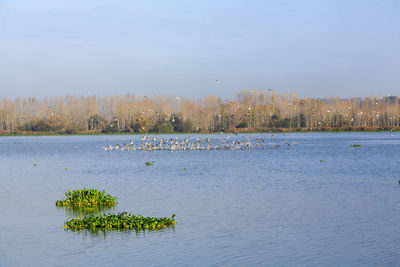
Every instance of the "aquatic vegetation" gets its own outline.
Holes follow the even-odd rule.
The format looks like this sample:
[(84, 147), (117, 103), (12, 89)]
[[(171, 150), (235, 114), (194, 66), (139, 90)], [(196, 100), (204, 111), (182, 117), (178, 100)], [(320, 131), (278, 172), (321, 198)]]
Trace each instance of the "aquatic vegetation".
[(33, 164), (34, 167), (35, 165), (35, 167), (39, 165), (35, 164)]
[(56, 201), (56, 206), (73, 206), (77, 207), (94, 206), (112, 206), (116, 205), (116, 197), (113, 197), (104, 191), (100, 191), (96, 189), (88, 189), (84, 188), (83, 190), (75, 190), (73, 191), (69, 190), (65, 193), (66, 199), (64, 200), (60, 200)]
[(153, 160), (152, 162), (145, 162), (145, 165), (148, 166), (153, 166), (153, 162), (154, 164)]
[(361, 145), (357, 144), (352, 144), (349, 146), (354, 147), (361, 147)]
[(65, 193), (67, 199), (57, 201), (56, 206), (65, 208), (68, 215), (72, 215), (79, 214), (80, 217), (65, 221), (64, 226), (67, 229), (75, 230), (86, 229), (92, 230), (125, 229), (148, 230), (155, 230), (165, 228), (175, 224), (174, 213), (171, 218), (162, 218), (144, 217), (140, 215), (136, 216), (131, 213), (124, 212), (116, 214), (101, 215), (103, 214), (92, 215), (94, 214), (108, 209), (116, 204), (116, 198), (96, 189), (88, 189), (84, 188), (83, 190), (77, 190), (73, 191), (69, 190)]
[(326, 161), (324, 160), (320, 160), (321, 163), (324, 163)]
[(175, 224), (174, 213), (171, 218), (165, 218), (143, 217), (140, 215), (136, 216), (131, 213), (127, 215), (127, 212), (121, 212), (123, 213), (104, 215), (94, 215), (84, 218), (79, 217), (79, 218), (69, 220), (65, 222), (64, 227), (67, 229), (75, 230), (86, 229), (90, 230), (107, 229), (121, 229), (152, 230), (162, 229)]

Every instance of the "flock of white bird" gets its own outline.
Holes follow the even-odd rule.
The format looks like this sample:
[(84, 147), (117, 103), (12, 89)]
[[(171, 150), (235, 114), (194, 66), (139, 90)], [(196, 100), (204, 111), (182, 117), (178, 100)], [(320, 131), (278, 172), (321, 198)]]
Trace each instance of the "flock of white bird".
[(242, 136), (232, 135), (225, 135), (222, 137), (207, 137), (186, 136), (182, 138), (175, 137), (147, 136), (148, 135), (142, 136), (136, 142), (132, 140), (127, 144), (120, 145), (120, 144), (104, 146), (103, 149), (106, 151), (114, 151), (118, 150), (123, 151), (131, 151), (142, 150), (146, 151), (163, 150), (177, 151), (178, 150), (238, 150), (261, 149), (265, 149), (272, 148), (270, 149), (285, 148), (291, 148), (297, 144), (296, 142), (283, 141), (279, 142), (277, 135), (273, 134), (271, 135), (267, 135), (253, 139), (250, 139), (247, 134)]

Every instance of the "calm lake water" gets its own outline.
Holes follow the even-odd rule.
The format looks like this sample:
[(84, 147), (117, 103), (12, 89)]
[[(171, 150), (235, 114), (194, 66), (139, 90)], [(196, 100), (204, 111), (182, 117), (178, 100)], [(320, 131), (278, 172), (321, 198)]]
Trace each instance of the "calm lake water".
[[(88, 266), (214, 266), (218, 265), (239, 266), (395, 266), (400, 264), (400, 133), (301, 133), (284, 135), (258, 134), (244, 135), (250, 139), (263, 138), (268, 142), (281, 143), (280, 148), (230, 151), (103, 151), (102, 146), (129, 143), (130, 139), (139, 140), (138, 135), (100, 136), (9, 137), (0, 137), (0, 266)], [(84, 187), (101, 189), (118, 198), (118, 205), (108, 212), (126, 211), (147, 216), (169, 217), (175, 212), (177, 224), (173, 227), (157, 231), (111, 231), (95, 233), (86, 231), (76, 232), (62, 229), (64, 221), (77, 215), (55, 205), (55, 201), (63, 198), (66, 189), (79, 189)], [(284, 146), (283, 142), (298, 142), (295, 146)], [(145, 166), (145, 161), (154, 161), (154, 166)], [(226, 135), (208, 135), (215, 138)], [(359, 143), (362, 147), (349, 147)]]

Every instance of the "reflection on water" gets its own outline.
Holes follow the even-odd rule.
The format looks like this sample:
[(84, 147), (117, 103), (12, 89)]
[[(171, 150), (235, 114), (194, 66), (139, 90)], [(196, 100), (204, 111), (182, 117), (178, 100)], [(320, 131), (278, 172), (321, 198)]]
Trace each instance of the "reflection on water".
[(64, 210), (67, 217), (68, 218), (86, 217), (87, 216), (101, 214), (115, 213), (116, 209), (115, 205), (111, 207), (104, 206), (84, 207), (77, 207), (69, 206), (61, 207), (57, 206), (55, 207), (59, 210)]
[(138, 230), (134, 229), (82, 229), (78, 230), (70, 229), (64, 229), (64, 231), (70, 232), (84, 238), (89, 238), (87, 237), (106, 240), (108, 237), (122, 236), (126, 237), (133, 236), (137, 238), (144, 238), (148, 235), (151, 235), (155, 233), (165, 233), (170, 232), (175, 233), (175, 225), (170, 225), (166, 227), (161, 229)]

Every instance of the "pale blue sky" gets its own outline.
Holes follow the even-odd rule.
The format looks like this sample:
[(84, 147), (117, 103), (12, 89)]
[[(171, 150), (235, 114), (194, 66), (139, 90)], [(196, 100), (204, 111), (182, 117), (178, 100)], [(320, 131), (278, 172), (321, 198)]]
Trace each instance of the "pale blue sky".
[(128, 93), (138, 95), (168, 94), (192, 97), (200, 97), (212, 94), (225, 98), (232, 98), (242, 89), (273, 89), (280, 92), (293, 92), (303, 96), (321, 97), (338, 96), (400, 95), (400, 0), (273, 0), (255, 1), (219, 0), (210, 1), (170, 0), (166, 1), (146, 0), (141, 1), (115, 0), (63, 0), (0, 0), (0, 97), (31, 96), (95, 95), (119, 95)]

